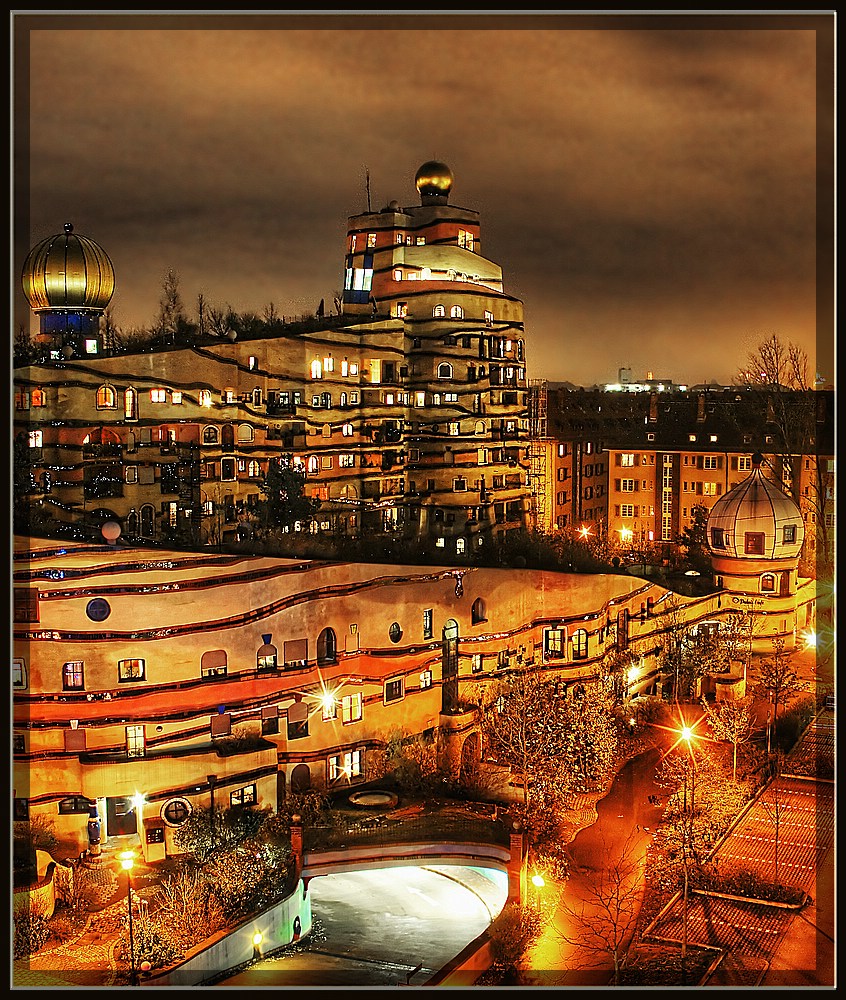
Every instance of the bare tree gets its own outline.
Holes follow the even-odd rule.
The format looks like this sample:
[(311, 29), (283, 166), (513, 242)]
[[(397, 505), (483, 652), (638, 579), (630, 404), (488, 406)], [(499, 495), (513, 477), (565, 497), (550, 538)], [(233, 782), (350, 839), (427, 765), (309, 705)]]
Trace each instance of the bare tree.
[(751, 709), (751, 698), (747, 697), (742, 699), (725, 701), (716, 706), (711, 706), (702, 698), (702, 703), (715, 739), (731, 743), (733, 750), (733, 781), (737, 781), (737, 765), (738, 747), (749, 743), (753, 734), (754, 721)]
[[(774, 334), (761, 341), (756, 349), (749, 354), (735, 380), (740, 384), (754, 388), (762, 392), (767, 408), (766, 419), (768, 427), (775, 432), (775, 452), (781, 463), (781, 478), (805, 513), (814, 515), (808, 519), (813, 527), (815, 558), (821, 563), (824, 574), (828, 576), (832, 570), (825, 502), (833, 495), (833, 476), (820, 448), (819, 432), (825, 430), (827, 419), (825, 394), (816, 391), (808, 376), (808, 356), (801, 347)], [(800, 491), (800, 471), (798, 467), (804, 456), (812, 462), (808, 492)], [(807, 561), (806, 569), (811, 572), (811, 561)]]
[(619, 985), (620, 971), (625, 965), (626, 954), (634, 932), (641, 903), (642, 883), (634, 838), (630, 833), (620, 851), (603, 840), (596, 866), (587, 872), (587, 883), (578, 902), (570, 903), (563, 899), (559, 901), (558, 911), (567, 918), (559, 924), (566, 929), (558, 932), (563, 941), (577, 948), (589, 967), (604, 966), (610, 958), (614, 971), (613, 985)]
[(781, 795), (781, 790), (779, 780), (783, 766), (783, 753), (777, 752), (774, 769), (774, 777), (765, 793), (761, 797), (760, 802), (774, 828), (774, 876), (773, 881), (778, 885), (779, 849), (779, 838), (780, 824), (787, 807), (785, 802)]
[(759, 667), (760, 688), (771, 694), (773, 705), (773, 732), (776, 732), (779, 705), (784, 703), (789, 695), (801, 689), (798, 677), (789, 657), (785, 652), (785, 641), (778, 636), (772, 639), (773, 655), (762, 660)]

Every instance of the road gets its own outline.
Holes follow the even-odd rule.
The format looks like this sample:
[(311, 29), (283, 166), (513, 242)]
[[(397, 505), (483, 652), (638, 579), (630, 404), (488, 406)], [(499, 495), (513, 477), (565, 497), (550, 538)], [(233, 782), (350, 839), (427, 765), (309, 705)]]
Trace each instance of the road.
[(421, 966), (410, 979), (412, 986), (424, 983), (489, 926), (505, 899), (505, 885), (484, 894), (488, 901), (440, 871), (405, 866), (396, 868), (339, 873), (313, 878), (309, 884), (315, 928), (301, 945), (258, 963), (215, 985), (238, 987), (298, 985), (359, 987), (404, 985), (415, 968)]
[[(621, 768), (608, 793), (597, 805), (597, 821), (577, 834), (570, 845), (571, 875), (560, 889), (560, 901), (551, 926), (531, 950), (521, 967), (521, 982), (533, 986), (607, 986), (609, 978), (608, 957), (603, 955), (594, 968), (595, 957), (563, 939), (563, 935), (573, 938), (579, 934), (579, 922), (568, 915), (567, 910), (580, 912), (583, 902), (588, 920), (592, 909), (590, 897), (596, 871), (607, 867), (610, 859), (626, 858), (625, 885), (641, 884), (647, 849), (666, 802), (666, 792), (655, 783), (654, 777), (662, 749), (655, 747), (630, 760)], [(656, 805), (648, 802), (651, 795), (658, 797)]]

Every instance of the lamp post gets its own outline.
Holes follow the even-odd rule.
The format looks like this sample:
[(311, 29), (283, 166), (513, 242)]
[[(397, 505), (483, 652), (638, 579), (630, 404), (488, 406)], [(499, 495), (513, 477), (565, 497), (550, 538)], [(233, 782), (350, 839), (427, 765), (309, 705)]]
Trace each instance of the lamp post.
[(210, 795), (210, 836), (212, 851), (216, 847), (215, 824), (215, 790), (216, 776), (211, 774), (206, 777), (209, 783)]
[(127, 874), (127, 897), (129, 929), (130, 969), (130, 981), (131, 985), (137, 985), (137, 979), (135, 967), (133, 920), (132, 914), (131, 887), (131, 874), (134, 863), (134, 853), (131, 851), (127, 851), (120, 854), (121, 865)]

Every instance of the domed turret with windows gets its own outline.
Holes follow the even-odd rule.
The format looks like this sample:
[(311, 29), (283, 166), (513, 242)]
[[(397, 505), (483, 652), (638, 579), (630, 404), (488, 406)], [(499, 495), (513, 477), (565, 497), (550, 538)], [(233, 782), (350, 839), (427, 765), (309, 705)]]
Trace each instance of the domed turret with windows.
[(763, 456), (757, 454), (752, 457), (752, 472), (747, 478), (717, 500), (710, 512), (707, 524), (709, 549), (713, 556), (761, 560), (798, 560), (804, 538), (804, 525), (800, 511), (793, 499), (784, 492), (776, 482), (765, 477), (762, 471)]
[(757, 454), (752, 457), (752, 471), (748, 477), (724, 495), (714, 505), (707, 520), (707, 539), (715, 585), (726, 592), (735, 610), (753, 615), (753, 649), (765, 652), (776, 635), (783, 639), (788, 647), (794, 646), (797, 624), (798, 561), (804, 539), (804, 523), (799, 507), (774, 480), (767, 478), (762, 471), (763, 456)]
[(39, 341), (53, 349), (55, 358), (102, 354), (101, 318), (115, 291), (115, 273), (111, 260), (99, 244), (86, 237), (75, 234), (71, 223), (66, 223), (63, 232), (42, 240), (31, 249), (22, 268), (21, 277), (23, 291), (34, 313), (40, 317)]

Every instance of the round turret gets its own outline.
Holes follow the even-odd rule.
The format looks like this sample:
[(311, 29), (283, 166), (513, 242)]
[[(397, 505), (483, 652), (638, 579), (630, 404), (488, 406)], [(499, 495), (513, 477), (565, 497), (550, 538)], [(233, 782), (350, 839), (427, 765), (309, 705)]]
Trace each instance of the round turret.
[(712, 556), (764, 561), (771, 560), (797, 560), (804, 540), (804, 522), (798, 506), (774, 481), (765, 477), (762, 471), (762, 456), (755, 454), (752, 459), (753, 469), (748, 477), (717, 500), (710, 512), (707, 523), (707, 543)]
[(419, 168), (415, 177), (415, 183), (424, 205), (429, 198), (434, 200), (446, 202), (453, 183), (453, 176), (449, 167), (444, 163), (437, 161), (428, 161)]
[(44, 239), (31, 249), (22, 268), (21, 280), (24, 293), (33, 311), (39, 313), (50, 310), (86, 310), (103, 311), (111, 300), (115, 287), (115, 274), (111, 260), (102, 248), (92, 240), (74, 233), (72, 224), (66, 223), (62, 233)]

